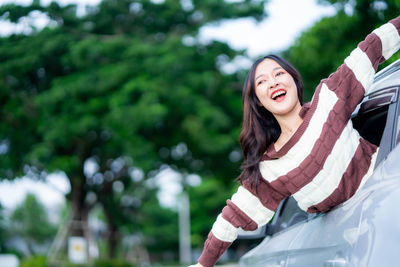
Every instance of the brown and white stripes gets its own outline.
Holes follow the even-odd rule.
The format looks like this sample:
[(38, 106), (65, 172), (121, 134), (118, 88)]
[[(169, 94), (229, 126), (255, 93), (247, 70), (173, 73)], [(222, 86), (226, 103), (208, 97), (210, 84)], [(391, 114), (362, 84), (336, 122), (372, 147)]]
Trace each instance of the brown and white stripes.
[(378, 65), (391, 56), (400, 48), (400, 16), (385, 24), (372, 32), (351, 53), (337, 70), (326, 79), (322, 80), (315, 92), (312, 102), (304, 105), (300, 113), (303, 122), (292, 137), (279, 151), (275, 151), (273, 144), (268, 148), (259, 165), (263, 179), (259, 184), (257, 192), (246, 183), (240, 186), (217, 218), (205, 243), (203, 252), (198, 261), (204, 266), (213, 266), (218, 259), (226, 249), (236, 238), (239, 227), (245, 230), (254, 230), (268, 222), (281, 201), (291, 195), (295, 198), (302, 209), (308, 212), (326, 212), (353, 196), (356, 192), (366, 181), (372, 172), (377, 154), (377, 148), (359, 136), (358, 132), (353, 128), (350, 118), (353, 111), (371, 86)]

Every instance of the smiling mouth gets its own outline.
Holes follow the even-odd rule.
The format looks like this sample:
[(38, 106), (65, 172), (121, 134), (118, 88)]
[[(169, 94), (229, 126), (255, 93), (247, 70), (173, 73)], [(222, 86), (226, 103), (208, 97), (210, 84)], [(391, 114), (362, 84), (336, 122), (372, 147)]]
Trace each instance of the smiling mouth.
[(286, 94), (286, 91), (282, 89), (281, 89), (274, 91), (271, 96), (271, 97), (274, 101), (281, 100), (283, 99)]

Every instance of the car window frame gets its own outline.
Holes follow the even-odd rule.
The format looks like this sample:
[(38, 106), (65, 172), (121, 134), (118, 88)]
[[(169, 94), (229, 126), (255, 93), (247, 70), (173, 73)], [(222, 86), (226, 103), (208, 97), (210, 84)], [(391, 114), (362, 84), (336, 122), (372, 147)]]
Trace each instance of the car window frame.
[(376, 90), (370, 94), (366, 95), (363, 101), (360, 103), (359, 108), (356, 113), (353, 114), (352, 118), (361, 115), (366, 114), (376, 109), (384, 106), (388, 106), (386, 121), (386, 124), (383, 132), (375, 165), (375, 168), (384, 160), (393, 149), (396, 144), (396, 131), (398, 123), (399, 117), (399, 105), (400, 85), (393, 85)]
[[(397, 101), (396, 118), (395, 128), (394, 139), (394, 146), (396, 146), (400, 144), (400, 101), (398, 101)], [(398, 96), (398, 100), (399, 100), (400, 96)], [(400, 89), (399, 90), (400, 92)]]

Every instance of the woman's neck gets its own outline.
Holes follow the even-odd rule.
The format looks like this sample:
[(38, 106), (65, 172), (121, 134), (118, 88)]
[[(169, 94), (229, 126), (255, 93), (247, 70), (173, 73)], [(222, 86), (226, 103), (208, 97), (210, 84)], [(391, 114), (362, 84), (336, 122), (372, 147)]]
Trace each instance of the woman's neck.
[(277, 152), (280, 149), (286, 144), (296, 131), (303, 121), (299, 114), (299, 110), (297, 110), (289, 114), (288, 114), (284, 116), (276, 116), (279, 126), (280, 124), (281, 133), (274, 145)]

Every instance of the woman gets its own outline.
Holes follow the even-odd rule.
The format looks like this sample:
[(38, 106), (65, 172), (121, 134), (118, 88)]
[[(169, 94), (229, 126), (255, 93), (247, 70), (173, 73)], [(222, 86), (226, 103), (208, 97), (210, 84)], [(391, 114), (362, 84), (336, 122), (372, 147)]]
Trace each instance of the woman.
[(350, 116), (369, 89), (378, 66), (400, 48), (400, 16), (375, 30), (363, 40), (338, 69), (319, 84), (310, 103), (302, 105), (302, 84), (299, 74), (289, 63), (279, 57), (273, 55), (257, 60), (250, 69), (243, 91), (244, 119), (240, 139), (244, 160), (240, 177), (241, 185), (217, 218), (205, 243), (203, 251), (196, 266), (213, 266), (220, 256), (236, 238), (239, 227), (245, 230), (254, 230), (268, 222), (281, 201), (291, 195), (297, 200), (299, 207), (308, 212), (325, 212), (351, 198), (366, 181), (373, 170), (377, 153), (377, 147), (360, 137), (358, 133), (352, 126)]

